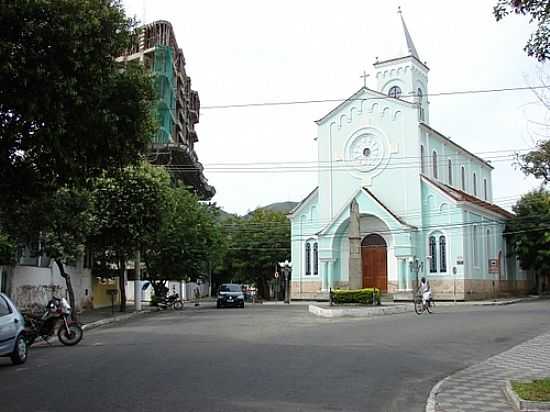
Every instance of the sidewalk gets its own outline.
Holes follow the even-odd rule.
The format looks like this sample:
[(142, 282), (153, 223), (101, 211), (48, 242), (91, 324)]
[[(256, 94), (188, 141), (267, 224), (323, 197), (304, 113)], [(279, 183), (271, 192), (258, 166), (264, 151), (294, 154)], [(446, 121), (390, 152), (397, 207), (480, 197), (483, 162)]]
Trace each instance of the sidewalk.
[(111, 306), (87, 311), (79, 314), (79, 320), (83, 325), (83, 329), (86, 330), (112, 323), (122, 321), (154, 311), (159, 309), (152, 307), (147, 304), (142, 306), (142, 312), (135, 312), (135, 305), (127, 305), (124, 313), (119, 311), (120, 305), (115, 305), (114, 312), (113, 314)]
[(512, 407), (506, 399), (503, 390), (506, 380), (515, 379), (530, 379), (550, 376), (550, 333), (539, 336), (502, 353), (492, 357), (485, 361), (456, 373), (439, 382), (431, 391), (426, 408), (426, 412), (498, 412), (513, 411)]

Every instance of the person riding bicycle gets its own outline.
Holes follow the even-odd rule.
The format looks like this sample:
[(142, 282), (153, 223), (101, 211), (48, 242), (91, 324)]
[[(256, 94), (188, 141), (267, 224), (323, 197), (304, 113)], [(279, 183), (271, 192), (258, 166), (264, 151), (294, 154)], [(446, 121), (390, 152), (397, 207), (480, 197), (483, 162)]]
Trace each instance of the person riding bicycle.
[(426, 303), (431, 301), (432, 297), (432, 293), (429, 281), (427, 281), (425, 277), (422, 277), (420, 283), (419, 290), (422, 294), (422, 301), (423, 305), (426, 305)]

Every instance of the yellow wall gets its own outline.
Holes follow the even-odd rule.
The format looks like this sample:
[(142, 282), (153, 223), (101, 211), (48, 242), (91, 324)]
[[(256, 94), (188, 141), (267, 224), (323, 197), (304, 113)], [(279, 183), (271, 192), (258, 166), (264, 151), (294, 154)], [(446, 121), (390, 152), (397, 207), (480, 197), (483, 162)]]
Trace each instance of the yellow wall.
[(98, 308), (112, 305), (111, 304), (111, 295), (106, 292), (110, 289), (117, 289), (118, 291), (114, 303), (116, 304), (120, 303), (120, 291), (118, 285), (118, 277), (111, 278), (107, 278), (93, 277), (93, 307)]

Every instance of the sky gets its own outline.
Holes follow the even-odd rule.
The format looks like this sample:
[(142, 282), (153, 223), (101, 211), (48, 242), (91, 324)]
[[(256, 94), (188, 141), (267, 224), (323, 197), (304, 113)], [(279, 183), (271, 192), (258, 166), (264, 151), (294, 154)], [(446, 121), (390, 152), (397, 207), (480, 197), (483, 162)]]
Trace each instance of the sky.
[[(521, 87), (539, 85), (543, 68), (522, 50), (533, 28), (526, 17), (511, 16), (497, 23), (491, 13), (496, 0), (385, 0), (298, 1), (218, 0), (123, 0), (127, 13), (147, 23), (160, 19), (171, 21), (177, 41), (186, 58), (186, 69), (201, 100), (200, 123), (196, 125), (199, 141), (195, 147), (210, 184), (215, 186), (217, 193), (213, 200), (228, 212), (243, 214), (260, 206), (282, 201), (300, 201), (317, 185), (315, 168), (291, 172), (277, 167), (299, 162), (315, 162), (317, 153), (317, 127), (314, 122), (332, 109), (338, 103), (318, 103), (294, 105), (215, 109), (208, 106), (269, 102), (333, 99), (346, 99), (364, 84), (360, 77), (364, 70), (371, 75), (366, 86), (376, 88), (372, 64), (377, 58), (394, 58), (404, 40), (397, 11), (399, 5), (420, 56), (430, 67), (428, 93)], [(510, 153), (531, 148), (544, 131), (533, 122), (544, 122), (547, 116), (531, 90), (510, 92), (445, 96), (431, 96), (430, 101), (430, 125), (469, 150), (483, 157), (486, 152), (505, 150)], [(525, 192), (537, 186), (537, 182), (515, 169), (509, 157), (493, 160), (493, 190), (496, 203), (508, 208)], [(243, 164), (260, 168), (255, 170), (243, 170)]]

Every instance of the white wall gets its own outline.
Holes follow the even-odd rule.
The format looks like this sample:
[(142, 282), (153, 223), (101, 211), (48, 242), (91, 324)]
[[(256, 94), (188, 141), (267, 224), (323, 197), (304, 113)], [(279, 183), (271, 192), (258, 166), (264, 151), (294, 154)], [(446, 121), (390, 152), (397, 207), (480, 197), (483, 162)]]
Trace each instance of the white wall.
[[(54, 263), (48, 267), (44, 268), (32, 266), (15, 266), (12, 278), (12, 289), (11, 296), (17, 306), (23, 309), (29, 309), (34, 305), (39, 305), (44, 306), (52, 296), (68, 298), (65, 279), (60, 276), (58, 268)], [(76, 310), (81, 310), (89, 308), (91, 304), (92, 290), (92, 283), (91, 274), (88, 269), (79, 269), (75, 267), (68, 266), (64, 269), (71, 275), (71, 281), (75, 295)]]

